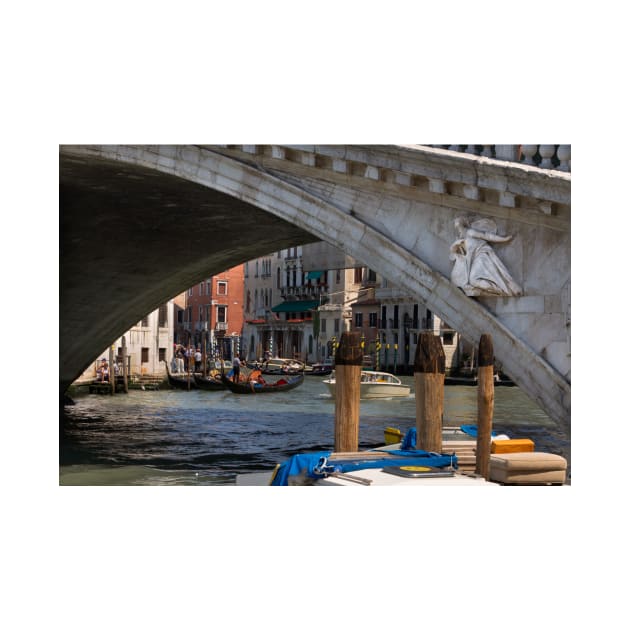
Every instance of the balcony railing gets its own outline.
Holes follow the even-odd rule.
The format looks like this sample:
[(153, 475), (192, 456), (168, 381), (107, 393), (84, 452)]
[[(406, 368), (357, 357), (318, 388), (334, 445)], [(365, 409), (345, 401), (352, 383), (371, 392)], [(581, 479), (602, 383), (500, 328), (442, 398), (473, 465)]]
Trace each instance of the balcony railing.
[(326, 293), (327, 289), (327, 285), (323, 284), (311, 285), (289, 286), (281, 287), (280, 292), (281, 296), (283, 299), (289, 296), (294, 296), (298, 298), (302, 297), (315, 296)]
[(540, 168), (571, 172), (571, 145), (547, 145), (541, 144), (539, 145), (428, 145), (428, 146), (502, 160), (522, 163), (536, 166)]

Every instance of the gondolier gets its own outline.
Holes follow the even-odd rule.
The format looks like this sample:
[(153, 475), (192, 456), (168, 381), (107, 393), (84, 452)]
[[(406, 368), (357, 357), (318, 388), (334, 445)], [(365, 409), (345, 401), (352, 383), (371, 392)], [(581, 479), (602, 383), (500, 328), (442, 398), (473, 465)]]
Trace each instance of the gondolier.
[(233, 373), (232, 378), (234, 383), (238, 383), (240, 379), (240, 360), (238, 356), (235, 356), (232, 361), (233, 371)]

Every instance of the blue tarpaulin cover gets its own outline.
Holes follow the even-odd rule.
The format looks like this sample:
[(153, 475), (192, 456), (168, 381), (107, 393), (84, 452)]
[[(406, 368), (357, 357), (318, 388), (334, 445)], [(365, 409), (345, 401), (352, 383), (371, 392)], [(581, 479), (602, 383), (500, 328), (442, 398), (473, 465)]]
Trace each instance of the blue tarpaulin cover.
[[(271, 484), (275, 486), (283, 486), (288, 485), (289, 477), (303, 474), (307, 477), (313, 479), (320, 479), (325, 477), (327, 472), (348, 472), (370, 468), (382, 468), (386, 466), (406, 466), (415, 465), (419, 466), (442, 467), (451, 465), (457, 468), (457, 457), (453, 455), (442, 455), (419, 450), (398, 450), (396, 451), (382, 451), (394, 456), (376, 460), (361, 460), (357, 458), (349, 460), (335, 460), (331, 462), (326, 461), (332, 452), (326, 451), (304, 454), (298, 454), (293, 456), (279, 467)], [(321, 468), (322, 461), (326, 462), (325, 472), (316, 472), (315, 469)]]
[[(465, 424), (460, 426), (460, 429), (465, 433), (473, 437), (477, 437), (478, 436), (478, 432), (477, 425), (473, 425)], [(491, 434), (492, 437), (496, 437), (497, 435), (496, 431), (492, 431)]]
[(401, 447), (404, 450), (414, 449), (416, 445), (417, 431), (415, 427), (411, 427), (407, 432), (402, 442)]

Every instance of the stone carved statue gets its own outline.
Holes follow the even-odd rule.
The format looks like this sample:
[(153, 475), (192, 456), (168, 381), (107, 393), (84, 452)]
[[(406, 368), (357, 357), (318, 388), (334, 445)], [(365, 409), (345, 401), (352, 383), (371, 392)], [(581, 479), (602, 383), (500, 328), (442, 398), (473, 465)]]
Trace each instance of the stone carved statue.
[(494, 251), (489, 243), (505, 243), (511, 240), (512, 236), (497, 236), (497, 227), (493, 220), (485, 218), (472, 221), (465, 217), (457, 217), (454, 223), (459, 235), (458, 239), (451, 245), (449, 259), (455, 262), (450, 276), (452, 282), (462, 289), (467, 296), (517, 296), (522, 295), (522, 289), (514, 280)]

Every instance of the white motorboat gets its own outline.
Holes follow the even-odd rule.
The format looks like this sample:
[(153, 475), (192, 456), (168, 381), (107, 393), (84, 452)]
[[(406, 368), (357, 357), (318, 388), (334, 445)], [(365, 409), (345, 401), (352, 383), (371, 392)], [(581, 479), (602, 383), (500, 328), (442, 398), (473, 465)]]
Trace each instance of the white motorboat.
[(441, 454), (410, 450), (402, 451), (400, 443), (394, 446), (385, 446), (374, 450), (351, 453), (340, 453), (324, 452), (295, 454), (272, 472), (248, 473), (237, 475), (236, 485), (286, 485), (299, 486), (322, 485), (362, 485), (366, 486), (421, 485), (496, 485), (475, 474), (468, 466), (466, 471), (458, 468), (461, 456), (455, 452)]
[[(410, 386), (403, 384), (399, 378), (391, 373), (376, 371), (361, 371), (360, 395), (361, 399), (391, 398), (394, 397), (406, 397), (410, 395)], [(329, 378), (323, 381), (327, 386), (332, 396), (335, 397), (336, 381), (334, 371)]]
[[(506, 448), (496, 449), (490, 457), (489, 480), (476, 473), (476, 440), (445, 439), (440, 453), (417, 450), (415, 443), (415, 428), (410, 428), (403, 441), (360, 452), (337, 452), (327, 451), (296, 453), (272, 471), (236, 475), (236, 485), (272, 485), (276, 486), (345, 485), (381, 486), (450, 485), (564, 485), (566, 478), (566, 460), (559, 455), (533, 452), (534, 443), (529, 439), (513, 440), (505, 435), (492, 435), (493, 444), (502, 443)], [(476, 431), (475, 425), (461, 425), (459, 433), (470, 438)], [(460, 437), (454, 432), (455, 427), (449, 427), (443, 436)], [(389, 426), (386, 430), (386, 441), (396, 430)]]

